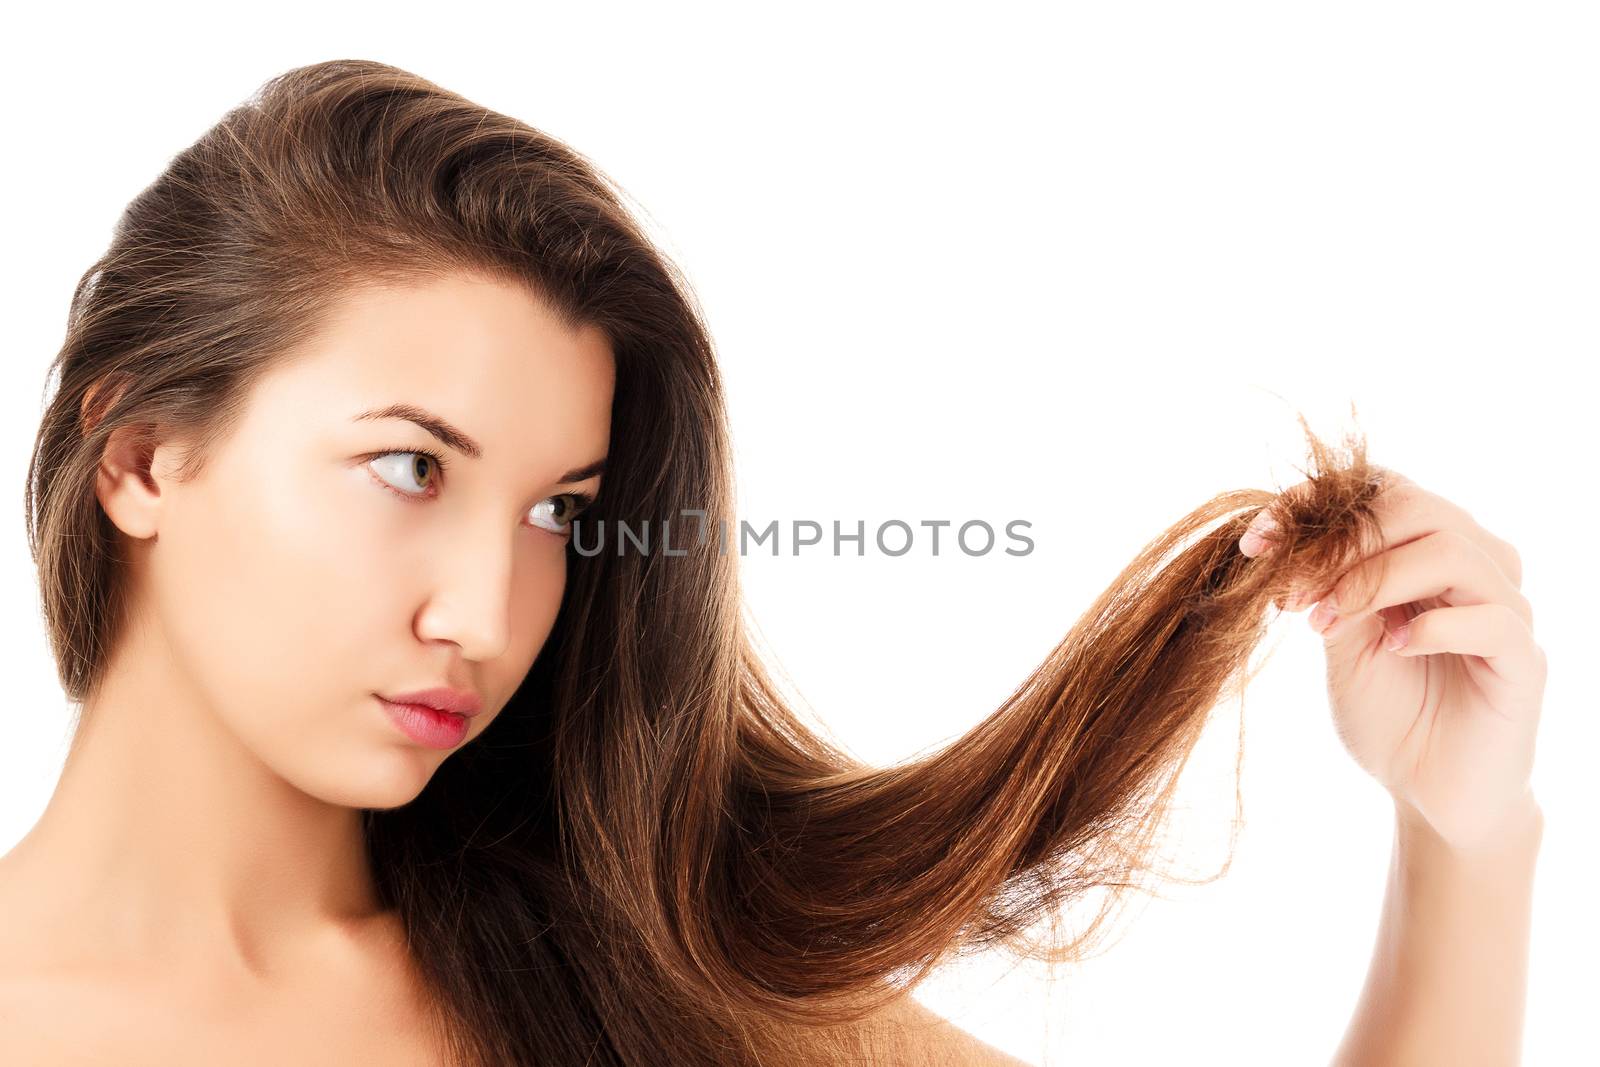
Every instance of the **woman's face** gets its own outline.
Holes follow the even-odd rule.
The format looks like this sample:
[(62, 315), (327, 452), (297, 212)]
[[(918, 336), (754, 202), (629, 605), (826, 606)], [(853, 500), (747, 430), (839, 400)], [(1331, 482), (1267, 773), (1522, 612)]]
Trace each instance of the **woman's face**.
[[(597, 493), (598, 474), (564, 485), (563, 477), (607, 455), (614, 374), (610, 345), (597, 329), (571, 334), (521, 288), (454, 275), (416, 287), (364, 290), (349, 297), (326, 330), (253, 387), (245, 420), (190, 484), (171, 481), (172, 448), (157, 449), (152, 465), (160, 490), (152, 537), (138, 542), (137, 601), (156, 627), (183, 700), (215, 719), (278, 774), (307, 793), (353, 807), (392, 808), (413, 799), (451, 750), (422, 745), (400, 730), (377, 697), (445, 685), (477, 694), (483, 711), (469, 720), (464, 745), (486, 729), (521, 682), (550, 633), (564, 590), (573, 493)], [(400, 418), (360, 416), (404, 404), (442, 419), (482, 450), (476, 458), (453, 449), (420, 426)], [(443, 456), (443, 469), (421, 451)]]

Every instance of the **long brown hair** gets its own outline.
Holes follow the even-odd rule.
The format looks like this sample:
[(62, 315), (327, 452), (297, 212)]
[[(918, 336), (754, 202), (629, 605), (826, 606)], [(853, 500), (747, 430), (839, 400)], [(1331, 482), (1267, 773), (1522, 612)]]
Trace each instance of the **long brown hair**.
[[(546, 646), (492, 728), (444, 763), (414, 802), (364, 814), (370, 859), (384, 904), (398, 910), (453, 1060), (474, 1065), (790, 1064), (850, 1054), (849, 1027), (957, 952), (998, 944), (1063, 956), (1087, 941), (1032, 937), (1064, 904), (1100, 887), (1120, 892), (1147, 866), (1151, 835), (1211, 708), (1241, 685), (1273, 603), (1297, 583), (1324, 585), (1373, 544), (1379, 475), (1357, 440), (1333, 450), (1308, 431), (1314, 477), (1307, 493), (1227, 492), (1193, 510), (1148, 544), (1031, 675), (972, 731), (935, 753), (889, 769), (865, 766), (805, 727), (778, 693), (747, 637), (735, 559), (712, 539), (675, 538), (688, 552), (571, 553), (565, 601)], [(26, 521), (62, 688), (78, 708), (95, 691), (125, 613), (117, 532), (98, 505), (92, 483), (110, 432), (125, 425), (181, 432), (196, 442), (182, 473), (191, 477), (239, 417), (250, 383), (312, 333), (348, 287), (463, 270), (520, 282), (572, 324), (598, 326), (610, 340), (618, 369), (606, 489), (583, 521), (686, 529), (735, 522), (722, 386), (708, 332), (682, 274), (645, 238), (613, 182), (582, 156), (534, 128), (381, 62), (338, 60), (298, 68), (273, 79), (183, 151), (125, 209), (108, 250), (79, 280), (28, 474)], [(1271, 557), (1246, 559), (1235, 542), (1259, 507), (1271, 506), (1283, 532)]]

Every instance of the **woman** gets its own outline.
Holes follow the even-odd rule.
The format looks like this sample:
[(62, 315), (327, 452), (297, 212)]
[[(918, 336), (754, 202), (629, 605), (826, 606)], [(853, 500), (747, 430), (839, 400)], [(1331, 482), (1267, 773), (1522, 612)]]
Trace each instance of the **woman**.
[(998, 943), (1062, 956), (1083, 946), (1034, 936), (1071, 898), (1130, 885), (1209, 709), (1240, 684), (1271, 607), (1320, 606), (1334, 710), (1349, 750), (1396, 798), (1396, 867), (1373, 971), (1340, 1058), (1347, 1063), (1510, 1062), (1520, 1027), (1528, 884), (1542, 820), (1527, 784), (1545, 672), (1514, 550), (1453, 505), (1368, 462), (1359, 442), (1343, 458), (1308, 433), (1316, 473), (1288, 491), (1222, 493), (1151, 542), (1006, 704), (943, 752), (891, 770), (862, 766), (805, 729), (783, 703), (745, 639), (735, 560), (711, 531), (736, 530), (721, 385), (711, 342), (683, 283), (590, 163), (540, 132), (385, 64), (341, 60), (288, 71), (183, 152), (124, 212), (110, 249), (81, 280), (29, 473), (28, 527), (61, 683), (80, 714), (66, 767), (44, 816), (0, 864), (0, 1062), (101, 1054), (121, 1061), (586, 1064), (1016, 1063), (920, 1009), (906, 991), (952, 953)]

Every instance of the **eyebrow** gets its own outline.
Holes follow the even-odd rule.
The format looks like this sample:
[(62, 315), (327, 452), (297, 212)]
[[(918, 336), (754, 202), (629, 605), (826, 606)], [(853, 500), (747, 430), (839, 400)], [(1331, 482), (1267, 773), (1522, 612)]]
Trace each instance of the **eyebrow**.
[[(353, 417), (352, 421), (379, 419), (399, 419), (412, 422), (452, 449), (475, 459), (482, 457), (483, 449), (474, 439), (444, 419), (416, 405), (407, 403), (397, 403), (363, 412)], [(601, 458), (568, 472), (557, 479), (557, 484), (567, 484), (579, 482), (604, 473), (607, 457)]]

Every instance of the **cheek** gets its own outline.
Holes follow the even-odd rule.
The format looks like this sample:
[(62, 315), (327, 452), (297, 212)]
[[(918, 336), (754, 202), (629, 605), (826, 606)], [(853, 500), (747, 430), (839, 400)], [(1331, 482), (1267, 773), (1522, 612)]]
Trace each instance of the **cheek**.
[(338, 708), (354, 703), (375, 680), (362, 678), (363, 637), (370, 647), (369, 610), (382, 562), (362, 550), (375, 508), (364, 519), (350, 494), (314, 489), (280, 450), (257, 461), (219, 466), (200, 488), (177, 497), (160, 530), (152, 574), (163, 622), (185, 667), (204, 689), (204, 697), (243, 734), (325, 728)]
[[(565, 549), (536, 543), (523, 558), (513, 582), (512, 599), (509, 612), (509, 632), (506, 654), (496, 668), (495, 691), (505, 697), (515, 690), (547, 641), (561, 607), (566, 581)], [(543, 537), (542, 533), (529, 533), (530, 538)]]

